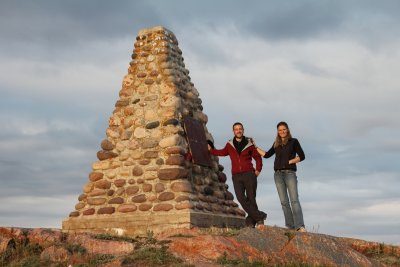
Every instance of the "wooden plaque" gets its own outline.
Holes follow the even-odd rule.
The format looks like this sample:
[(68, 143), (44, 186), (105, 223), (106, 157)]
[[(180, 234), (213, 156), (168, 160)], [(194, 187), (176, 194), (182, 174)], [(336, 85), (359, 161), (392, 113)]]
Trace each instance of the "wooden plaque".
[(208, 145), (203, 124), (199, 121), (191, 117), (184, 117), (184, 126), (187, 136), (190, 150), (192, 155), (193, 163), (204, 166), (211, 167), (211, 160), (210, 155), (208, 149)]

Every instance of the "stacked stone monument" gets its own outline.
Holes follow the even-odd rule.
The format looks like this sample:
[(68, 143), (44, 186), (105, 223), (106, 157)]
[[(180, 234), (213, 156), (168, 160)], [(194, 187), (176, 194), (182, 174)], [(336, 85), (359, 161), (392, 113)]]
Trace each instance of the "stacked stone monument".
[(158, 232), (170, 228), (211, 227), (239, 227), (243, 225), (245, 213), (237, 205), (222, 178), (224, 174), (217, 157), (211, 156), (210, 166), (203, 166), (192, 162), (192, 155), (197, 151), (191, 151), (183, 122), (186, 116), (202, 123), (207, 140), (214, 140), (206, 126), (208, 118), (203, 112), (202, 102), (196, 89), (190, 79), (175, 34), (163, 27), (155, 27), (140, 31), (136, 39), (128, 73), (124, 78), (115, 109), (109, 120), (109, 126), (106, 131), (106, 138), (101, 143), (101, 150), (97, 154), (98, 160), (92, 164), (92, 170), (75, 207), (75, 211), (71, 212), (68, 219), (63, 221), (63, 230), (69, 232), (80, 232), (109, 233), (130, 235), (143, 234), (149, 231)]

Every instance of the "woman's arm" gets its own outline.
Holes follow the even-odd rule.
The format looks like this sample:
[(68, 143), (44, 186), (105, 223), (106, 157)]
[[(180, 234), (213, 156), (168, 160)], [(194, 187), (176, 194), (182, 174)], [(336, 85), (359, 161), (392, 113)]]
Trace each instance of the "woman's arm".
[(295, 164), (300, 162), (304, 160), (305, 159), (305, 155), (297, 138), (294, 144), (294, 149), (297, 155), (296, 156), (296, 157), (290, 160), (289, 159), (289, 164)]
[(262, 156), (264, 156), (266, 153), (266, 151), (265, 151), (260, 148), (256, 146), (256, 149), (258, 153)]
[(251, 138), (251, 141), (253, 145), (254, 145), (257, 150), (257, 151), (262, 157), (267, 158), (268, 158), (275, 154), (274, 145), (272, 145), (272, 146), (267, 152), (257, 146), (254, 140), (254, 139)]
[(253, 138), (250, 138), (251, 143), (253, 144), (257, 151), (261, 156), (263, 156), (267, 153), (266, 152), (257, 146)]

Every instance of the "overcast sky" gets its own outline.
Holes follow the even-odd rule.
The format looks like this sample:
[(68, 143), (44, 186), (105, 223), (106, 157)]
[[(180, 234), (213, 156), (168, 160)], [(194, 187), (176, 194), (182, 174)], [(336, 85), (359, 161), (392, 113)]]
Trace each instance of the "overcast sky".
[[(175, 32), (192, 80), (200, 93), (205, 112), (209, 118), (208, 129), (214, 136), (218, 148), (232, 137), (231, 126), (234, 121), (243, 121), (246, 135), (256, 138), (258, 146), (268, 149), (275, 138), (277, 121), (287, 121), (294, 137), (298, 138), (306, 154), (306, 160), (298, 165), (299, 192), (306, 225), (309, 231), (396, 244), (400, 244), (400, 104), (400, 36), (400, 2), (396, 0), (368, 1), (315, 0), (289, 1), (142, 1), (25, 1), (1, 0), (0, 8), (0, 226), (39, 227), (61, 227), (61, 223), (74, 208), (90, 171), (116, 101), (123, 77), (127, 72), (135, 38), (140, 29), (161, 25)], [(260, 177), (257, 197), (260, 208), (268, 213), (267, 224), (284, 226), (284, 220), (273, 178), (273, 159), (267, 159)], [(229, 174), (230, 160), (221, 160)]]

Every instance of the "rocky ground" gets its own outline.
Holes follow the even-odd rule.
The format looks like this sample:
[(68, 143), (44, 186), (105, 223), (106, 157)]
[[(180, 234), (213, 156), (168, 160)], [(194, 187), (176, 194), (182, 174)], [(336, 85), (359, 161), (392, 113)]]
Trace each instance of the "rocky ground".
[(276, 227), (267, 226), (261, 229), (244, 228), (239, 230), (210, 228), (206, 229), (174, 229), (155, 235), (151, 232), (142, 237), (121, 237), (108, 235), (74, 234), (66, 234), (57, 229), (44, 229), (0, 228), (0, 266), (97, 266), (248, 266), (400, 266), (400, 247), (379, 243), (347, 238), (341, 238), (315, 233), (299, 233)]

